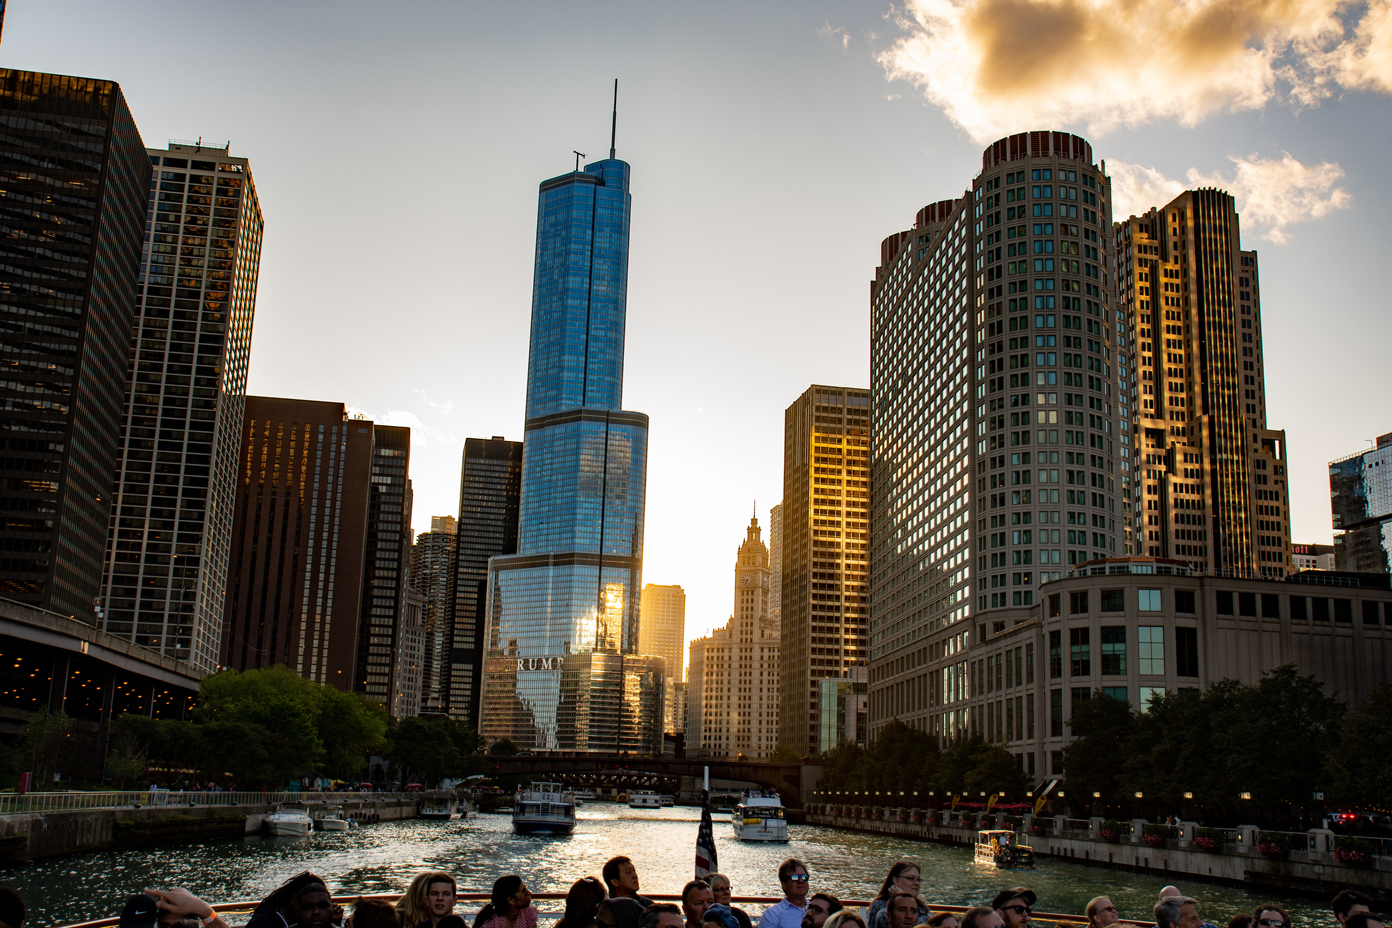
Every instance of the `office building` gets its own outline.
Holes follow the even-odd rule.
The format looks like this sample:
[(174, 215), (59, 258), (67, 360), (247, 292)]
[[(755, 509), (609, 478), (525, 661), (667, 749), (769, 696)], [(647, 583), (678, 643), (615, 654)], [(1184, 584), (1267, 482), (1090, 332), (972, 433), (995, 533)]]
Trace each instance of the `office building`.
[(0, 596), (99, 625), (101, 585), (132, 329), (151, 164), (118, 83), (0, 68), (0, 111), (5, 127), (0, 166), (0, 196), (6, 204), (7, 258), (0, 282), (0, 367), (5, 371), (0, 396)]
[(664, 703), (664, 732), (678, 732), (681, 713), (679, 701), (679, 684), (683, 681), (685, 642), (685, 593), (680, 585), (645, 584), (641, 593), (638, 652), (643, 655), (663, 658), (667, 685)]
[[(872, 287), (871, 391), (874, 411), (869, 656), (869, 721), (872, 731), (894, 718), (943, 737), (982, 727), (972, 711), (968, 650), (1035, 612), (1040, 583), (1059, 578), (1068, 567), (1119, 553), (1131, 436), (1121, 423), (1123, 315), (1117, 309), (1111, 284), (1110, 184), (1084, 139), (1060, 132), (1031, 132), (1003, 138), (984, 150), (981, 170), (960, 198), (937, 201), (918, 211), (913, 228), (887, 237)], [(785, 515), (785, 560), (794, 557)], [(790, 610), (785, 566), (785, 629)]]
[(1260, 292), (1256, 251), (1243, 251), (1233, 198), (1221, 190), (1188, 190), (1167, 205), (1115, 224), (1117, 307), (1126, 314), (1117, 345), (1132, 361), (1118, 384), (1117, 410), (1132, 439), (1130, 503), (1132, 522), (1123, 552), (1181, 560), (1194, 566), (1283, 577), (1291, 570), (1285, 432), (1267, 428)]
[(444, 713), (449, 686), (450, 612), (452, 605), (452, 579), (456, 557), (457, 522), (453, 516), (433, 516), (432, 530), (418, 535), (411, 549), (410, 585), (422, 598), (423, 653), (420, 712)]
[[(610, 157), (540, 184), (517, 554), (491, 559), (486, 609), (488, 624), (480, 732), (489, 742), (508, 737), (525, 749), (624, 750), (653, 754), (661, 753), (663, 661), (637, 659), (647, 450), (647, 416), (621, 410), (630, 211), (629, 164), (615, 158), (611, 145)], [(638, 704), (647, 705), (656, 691), (656, 708), (650, 721)]]
[(771, 508), (769, 519), (770, 578), (771, 583), (769, 609), (771, 617), (776, 624), (781, 623), (782, 559), (782, 503)]
[(282, 664), (304, 677), (348, 691), (354, 688), (365, 578), (369, 491), (373, 474), (374, 422), (351, 418), (341, 403), (248, 396), (240, 445), (224, 623), (221, 665), (238, 671)]
[(768, 552), (756, 517), (752, 518), (736, 556), (734, 579), (734, 611), (727, 625), (692, 643), (692, 672), (701, 672), (701, 682), (690, 681), (688, 699), (700, 698), (701, 706), (692, 708), (690, 715), (699, 719), (699, 728), (693, 733), (688, 725), (687, 755), (739, 759), (762, 759), (771, 756), (778, 746), (780, 630), (769, 614), (771, 583)]
[(1296, 572), (1310, 570), (1332, 571), (1336, 570), (1335, 545), (1292, 543), (1291, 548), (1291, 555), (1293, 568)]
[(1068, 723), (1082, 699), (1114, 697), (1142, 710), (1156, 694), (1205, 689), (1224, 679), (1255, 686), (1266, 672), (1286, 664), (1322, 682), (1325, 694), (1352, 705), (1392, 679), (1392, 594), (1383, 575), (1347, 575), (1332, 582), (1322, 573), (1293, 574), (1278, 580), (1249, 571), (1244, 577), (1223, 575), (1176, 560), (1128, 556), (1094, 561), (1042, 586), (1038, 602), (1015, 623), (977, 644), (965, 655), (968, 695), (984, 736), (1015, 754), (1023, 770), (1033, 778), (1062, 774), (1062, 751), (1075, 737)]
[(867, 661), (869, 509), (871, 418), (871, 395), (863, 389), (813, 385), (785, 411), (785, 446), (781, 530), (781, 574), (779, 744), (803, 755), (818, 752), (821, 739), (821, 681), (846, 679)]
[(1384, 574), (1392, 572), (1392, 432), (1378, 437), (1374, 448), (1338, 459), (1329, 465), (1331, 501), (1336, 570)]
[(423, 690), (425, 682), (427, 631), (425, 620), (426, 596), (409, 582), (403, 594), (403, 610), (397, 635), (398, 644), (395, 654), (392, 699), (388, 709), (393, 717), (399, 719), (416, 716), (423, 713), (426, 700)]
[(400, 620), (402, 614), (410, 554), (411, 490), (409, 477), (410, 429), (403, 427), (373, 425), (372, 476), (367, 503), (368, 512), (364, 558), (364, 580), (354, 689), (375, 699), (390, 708)]
[(467, 438), (463, 454), (451, 608), (447, 638), (449, 645), (445, 698), (447, 715), (478, 728), (484, 648), (486, 596), (489, 558), (516, 552), (523, 444), (495, 436), (491, 439)]
[(130, 353), (102, 595), (105, 631), (192, 664), (201, 673), (213, 672), (219, 658), (243, 416), (263, 222), (249, 163), (223, 149), (188, 143), (171, 143), (167, 150), (147, 150), (152, 172), (137, 301), (134, 341)]

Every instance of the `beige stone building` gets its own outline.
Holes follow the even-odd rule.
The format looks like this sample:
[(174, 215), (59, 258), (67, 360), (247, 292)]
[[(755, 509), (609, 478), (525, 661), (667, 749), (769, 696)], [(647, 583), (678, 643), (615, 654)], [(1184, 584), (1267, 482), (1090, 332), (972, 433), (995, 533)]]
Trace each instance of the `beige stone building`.
[(779, 707), (779, 628), (768, 613), (771, 584), (768, 549), (763, 543), (757, 517), (752, 518), (737, 556), (735, 570), (734, 611), (727, 625), (692, 643), (688, 685), (688, 715), (686, 748), (688, 756), (769, 758), (777, 746)]
[(664, 732), (677, 732), (681, 726), (681, 711), (677, 699), (682, 688), (685, 641), (684, 635), (685, 593), (681, 585), (662, 585), (649, 583), (643, 587), (640, 604), (639, 635), (639, 654), (662, 658), (665, 664), (666, 682), (664, 706)]

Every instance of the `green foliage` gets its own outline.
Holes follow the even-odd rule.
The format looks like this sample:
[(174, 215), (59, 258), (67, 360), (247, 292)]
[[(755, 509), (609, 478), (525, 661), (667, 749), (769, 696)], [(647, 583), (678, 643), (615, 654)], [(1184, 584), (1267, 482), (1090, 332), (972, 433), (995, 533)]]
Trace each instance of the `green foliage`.
[(30, 772), (32, 776), (32, 788), (36, 790), (52, 789), (54, 773), (64, 773), (73, 759), (72, 737), (74, 730), (73, 720), (62, 712), (52, 713), (46, 709), (30, 714), (15, 746), (12, 759), (16, 772)]
[(507, 737), (496, 741), (488, 748), (488, 754), (495, 756), (514, 756), (519, 753), (520, 749), (517, 744)]
[(794, 763), (799, 761), (802, 756), (794, 748), (784, 745), (780, 745), (772, 754), (770, 760), (775, 763)]
[(1063, 756), (1067, 791), (1077, 796), (1089, 796), (1100, 791), (1104, 797), (1119, 794), (1123, 786), (1120, 747), (1131, 742), (1136, 732), (1137, 719), (1127, 702), (1104, 695), (1100, 690), (1090, 698), (1075, 704), (1069, 723), (1077, 739), (1064, 748)]
[(919, 795), (918, 802), (926, 805), (929, 791), (941, 796), (951, 793), (996, 793), (1009, 798), (1022, 798), (1029, 786), (1016, 758), (1001, 745), (988, 743), (979, 735), (964, 736), (941, 748), (936, 738), (896, 719), (884, 726), (876, 740), (866, 748), (846, 742), (826, 754), (824, 770), (818, 790), (897, 794), (903, 792), (907, 800), (916, 791)]
[(1385, 684), (1372, 691), (1363, 703), (1348, 713), (1343, 722), (1336, 745), (1328, 761), (1328, 784), (1335, 800), (1343, 805), (1362, 805), (1383, 809), (1392, 803), (1392, 685)]
[(461, 778), (481, 770), (482, 759), (479, 753), (483, 740), (468, 726), (440, 714), (402, 719), (392, 730), (386, 756), (401, 771), (404, 781), (414, 774), (425, 786), (433, 786), (446, 777)]

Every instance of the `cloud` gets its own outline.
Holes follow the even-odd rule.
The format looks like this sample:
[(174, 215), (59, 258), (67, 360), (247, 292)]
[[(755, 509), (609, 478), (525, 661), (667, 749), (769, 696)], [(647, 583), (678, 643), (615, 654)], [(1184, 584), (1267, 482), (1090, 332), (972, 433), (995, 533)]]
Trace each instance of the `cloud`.
[(1287, 227), (1303, 221), (1320, 218), (1334, 211), (1348, 208), (1352, 201), (1350, 194), (1336, 184), (1345, 174), (1337, 162), (1304, 165), (1287, 152), (1279, 159), (1262, 159), (1254, 154), (1248, 157), (1230, 157), (1236, 168), (1231, 178), (1190, 168), (1184, 181), (1172, 179), (1155, 169), (1112, 160), (1107, 165), (1113, 186), (1113, 216), (1120, 218), (1164, 205), (1184, 190), (1202, 187), (1218, 187), (1232, 194), (1245, 227), (1271, 242), (1282, 244), (1288, 241)]
[(463, 441), (450, 431), (428, 423), (414, 411), (390, 409), (381, 414), (375, 414), (371, 411), (348, 405), (347, 410), (350, 417), (371, 420), (374, 424), (406, 427), (411, 430), (413, 442), (419, 440), (427, 443), (448, 446), (462, 445)]
[(1083, 124), (1093, 136), (1161, 119), (1192, 126), (1217, 112), (1261, 109), (1275, 99), (1306, 107), (1350, 88), (1392, 93), (1392, 0), (1374, 0), (1354, 6), (1340, 0), (913, 0), (892, 14), (902, 35), (877, 57), (891, 80), (908, 80), (978, 142), (1025, 129)]
[(844, 51), (848, 47), (850, 38), (844, 29), (831, 26), (828, 20), (817, 30), (817, 34), (827, 39), (839, 39), (841, 45)]

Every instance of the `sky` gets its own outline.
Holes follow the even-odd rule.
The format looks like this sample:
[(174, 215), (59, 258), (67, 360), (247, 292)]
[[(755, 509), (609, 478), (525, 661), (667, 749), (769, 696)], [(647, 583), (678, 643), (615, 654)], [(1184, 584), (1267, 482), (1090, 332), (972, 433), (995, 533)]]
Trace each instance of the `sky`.
[(522, 434), (538, 182), (573, 169), (576, 149), (595, 159), (607, 154), (613, 79), (619, 79), (617, 155), (632, 164), (632, 217), (624, 407), (651, 416), (644, 581), (686, 588), (688, 639), (722, 625), (731, 614), (734, 558), (754, 506), (764, 526), (782, 491), (783, 410), (811, 385), (869, 386), (869, 291), (883, 238), (909, 227), (921, 205), (961, 195), (980, 168), (981, 151), (997, 137), (1042, 128), (1084, 135), (1113, 178), (1116, 217), (1161, 204), (1187, 186), (1220, 186), (1236, 196), (1245, 247), (1259, 250), (1270, 427), (1287, 429), (1294, 541), (1330, 542), (1327, 463), (1392, 430), (1387, 398), (1388, 286), (1379, 283), (1392, 204), (1392, 0), (1345, 4), (1329, 0), (811, 0), (537, 3), (319, 0), (12, 0), (7, 5), (0, 64), (119, 81), (147, 146), (200, 138), (249, 159), (266, 220), (248, 389), (250, 393), (342, 402), (382, 423), (411, 426), (415, 530), (429, 530), (431, 515), (456, 514), (463, 439)]

